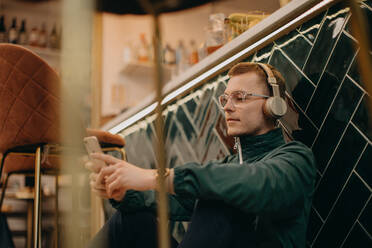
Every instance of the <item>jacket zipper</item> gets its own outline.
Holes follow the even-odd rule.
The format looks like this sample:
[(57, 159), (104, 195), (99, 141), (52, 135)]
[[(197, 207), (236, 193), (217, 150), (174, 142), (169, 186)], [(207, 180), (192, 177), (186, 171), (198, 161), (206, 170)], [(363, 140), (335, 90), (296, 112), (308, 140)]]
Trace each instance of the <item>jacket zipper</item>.
[(240, 139), (239, 137), (234, 137), (235, 141), (234, 149), (236, 149), (234, 150), (238, 149), (239, 163), (239, 164), (243, 164), (242, 150), (241, 146)]
[[(242, 150), (241, 146), (240, 139), (239, 137), (234, 137), (235, 141), (234, 150), (238, 149), (239, 163), (241, 164), (243, 163)], [(254, 230), (258, 231), (257, 230), (259, 221), (259, 215), (256, 215), (256, 217), (254, 221)]]

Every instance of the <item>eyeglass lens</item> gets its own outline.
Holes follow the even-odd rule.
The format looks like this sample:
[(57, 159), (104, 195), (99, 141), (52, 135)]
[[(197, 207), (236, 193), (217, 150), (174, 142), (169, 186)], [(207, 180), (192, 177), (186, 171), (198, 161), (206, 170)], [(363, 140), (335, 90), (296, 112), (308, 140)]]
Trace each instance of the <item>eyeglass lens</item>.
[(245, 94), (244, 94), (241, 92), (234, 92), (230, 95), (224, 94), (219, 97), (219, 102), (221, 106), (221, 107), (225, 107), (230, 97), (234, 106), (235, 105), (245, 100)]

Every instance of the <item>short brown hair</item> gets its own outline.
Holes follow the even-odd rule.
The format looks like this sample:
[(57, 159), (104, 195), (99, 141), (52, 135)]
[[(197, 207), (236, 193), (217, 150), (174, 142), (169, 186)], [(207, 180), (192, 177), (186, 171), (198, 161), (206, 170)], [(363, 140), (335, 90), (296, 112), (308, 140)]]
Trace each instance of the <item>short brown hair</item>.
[[(272, 89), (268, 83), (267, 81), (267, 77), (266, 73), (257, 63), (249, 62), (240, 62), (232, 67), (228, 72), (228, 76), (231, 77), (239, 75), (250, 72), (254, 72), (266, 83), (272, 97), (273, 94)], [(268, 64), (264, 64), (266, 65), (270, 68), (274, 75), (276, 79), (279, 86), (281, 98), (285, 99), (285, 94), (286, 88), (285, 81), (283, 77), (279, 71), (274, 67)]]

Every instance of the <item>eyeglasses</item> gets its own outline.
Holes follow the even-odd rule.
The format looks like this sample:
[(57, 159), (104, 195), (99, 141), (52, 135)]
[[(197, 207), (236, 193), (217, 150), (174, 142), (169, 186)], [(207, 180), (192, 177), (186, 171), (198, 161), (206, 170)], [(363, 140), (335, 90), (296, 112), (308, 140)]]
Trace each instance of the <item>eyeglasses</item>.
[(270, 96), (263, 95), (259, 94), (250, 93), (243, 91), (235, 91), (230, 94), (223, 94), (219, 96), (219, 102), (221, 107), (224, 108), (231, 97), (232, 103), (234, 106), (234, 107), (240, 104), (248, 99), (248, 97), (252, 97), (252, 96), (256, 97), (269, 98)]

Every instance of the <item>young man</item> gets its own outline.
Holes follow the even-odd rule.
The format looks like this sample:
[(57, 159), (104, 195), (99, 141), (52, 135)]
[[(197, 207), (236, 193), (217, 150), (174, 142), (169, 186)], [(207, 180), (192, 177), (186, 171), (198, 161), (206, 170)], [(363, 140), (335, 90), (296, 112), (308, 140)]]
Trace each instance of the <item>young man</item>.
[[(306, 231), (316, 173), (314, 158), (310, 149), (298, 142), (285, 143), (281, 130), (276, 127), (277, 118), (283, 115), (286, 107), (284, 99), (285, 86), (283, 78), (278, 71), (269, 65), (250, 63), (241, 63), (234, 66), (229, 72), (230, 79), (224, 93), (219, 100), (225, 112), (228, 134), (238, 138), (239, 152), (220, 161), (211, 161), (205, 164), (189, 163), (170, 170), (166, 180), (169, 193), (170, 220), (191, 220), (191, 223), (179, 247), (191, 248), (208, 247), (306, 247)], [(107, 155), (94, 154), (93, 158), (105, 161), (109, 166), (98, 171), (91, 163), (86, 166), (94, 171), (91, 176), (92, 190), (103, 197), (110, 198), (114, 207), (119, 210), (104, 227), (93, 242), (108, 242), (110, 247), (156, 247), (156, 213), (152, 190), (156, 189), (156, 171), (141, 168)], [(172, 246), (177, 248), (177, 243), (172, 238)], [(276, 84), (269, 76), (273, 74), (276, 80)], [(198, 200), (195, 209), (193, 203)]]

